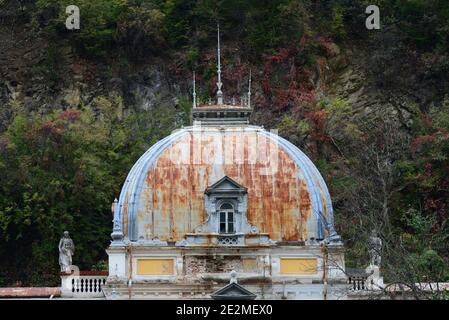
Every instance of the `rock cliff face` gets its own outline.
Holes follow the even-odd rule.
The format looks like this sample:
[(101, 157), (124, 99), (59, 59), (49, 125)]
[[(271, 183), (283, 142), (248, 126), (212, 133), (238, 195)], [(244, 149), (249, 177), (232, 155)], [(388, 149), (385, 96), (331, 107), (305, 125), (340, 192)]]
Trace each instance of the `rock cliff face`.
[[(20, 105), (29, 111), (37, 111), (43, 114), (59, 109), (74, 108), (91, 103), (94, 98), (98, 96), (112, 97), (117, 96), (123, 97), (126, 107), (138, 111), (150, 111), (156, 106), (178, 107), (178, 102), (176, 98), (186, 94), (163, 67), (163, 61), (137, 66), (138, 70), (124, 70), (112, 71), (116, 66), (101, 62), (93, 62), (76, 57), (71, 51), (70, 47), (55, 48), (54, 45), (39, 40), (29, 39), (27, 35), (17, 35), (12, 45), (8, 48), (2, 47), (0, 63), (0, 102), (3, 106), (1, 116), (1, 129), (7, 123), (11, 113), (11, 108)], [(8, 36), (3, 34), (1, 42), (5, 43)]]
[[(179, 108), (179, 98), (190, 99), (190, 75), (180, 75), (173, 72), (173, 58), (151, 60), (135, 66), (124, 62), (119, 59), (106, 61), (87, 60), (74, 53), (68, 44), (60, 41), (52, 43), (41, 34), (34, 34), (34, 29), (29, 21), (18, 22), (13, 12), (5, 10), (0, 17), (6, 23), (0, 27), (0, 102), (3, 107), (0, 113), (0, 131), (4, 130), (14, 108), (21, 106), (28, 110), (45, 114), (53, 110), (88, 105), (96, 96), (122, 96), (126, 107), (138, 111), (150, 111), (156, 106), (176, 108), (181, 114), (185, 111)], [(424, 65), (414, 72), (396, 61), (388, 61), (389, 56), (381, 52), (382, 48), (371, 51), (362, 44), (347, 44), (341, 47), (332, 42), (327, 54), (317, 59), (314, 71), (309, 80), (313, 85), (317, 96), (327, 96), (345, 99), (356, 113), (375, 116), (390, 115), (400, 120), (406, 127), (411, 125), (411, 105), (422, 109), (442, 99), (447, 83), (436, 82), (431, 73), (431, 65)], [(254, 122), (275, 128), (283, 116), (276, 110), (257, 109), (252, 118)], [(262, 88), (262, 74), (255, 72), (253, 90), (255, 97), (264, 95)], [(404, 56), (402, 63), (406, 65), (416, 57)], [(256, 65), (252, 67), (261, 70), (264, 66)]]
[(89, 105), (95, 97), (102, 96), (108, 97), (119, 96), (124, 99), (125, 107), (138, 111), (150, 111), (156, 106), (174, 108), (178, 107), (179, 103), (177, 98), (186, 94), (167, 69), (168, 61), (161, 60), (148, 62), (140, 65), (123, 65), (119, 59), (106, 61), (85, 59), (75, 53), (72, 48), (66, 41), (56, 40), (52, 42), (41, 33), (33, 26), (31, 21), (21, 20), (17, 6), (10, 1), (0, 10), (0, 71), (0, 103), (2, 107), (0, 113), (0, 131), (4, 131), (15, 108), (22, 108), (29, 112), (37, 112), (41, 114), (47, 114), (53, 110), (75, 108), (85, 105)]
[[(330, 67), (333, 71), (332, 78), (327, 94), (344, 100), (351, 105), (356, 117), (361, 116), (374, 119), (380, 117), (384, 117), (399, 121), (406, 126), (410, 126), (412, 119), (411, 112), (404, 106), (412, 103), (412, 97), (404, 96), (400, 97), (385, 90), (376, 85), (370, 70), (366, 67), (369, 63), (369, 57), (365, 56), (363, 52), (356, 52), (357, 48), (353, 48), (341, 55), (341, 60), (345, 61), (344, 64), (335, 60), (330, 62)], [(382, 70), (378, 69), (379, 73)]]

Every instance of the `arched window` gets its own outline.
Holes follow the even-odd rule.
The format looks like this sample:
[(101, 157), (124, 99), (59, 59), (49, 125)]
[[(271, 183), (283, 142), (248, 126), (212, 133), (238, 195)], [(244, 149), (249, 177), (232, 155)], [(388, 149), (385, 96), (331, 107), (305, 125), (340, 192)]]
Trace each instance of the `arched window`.
[(234, 211), (233, 206), (229, 203), (225, 203), (221, 205), (219, 213), (219, 232), (222, 233), (235, 233), (234, 222)]

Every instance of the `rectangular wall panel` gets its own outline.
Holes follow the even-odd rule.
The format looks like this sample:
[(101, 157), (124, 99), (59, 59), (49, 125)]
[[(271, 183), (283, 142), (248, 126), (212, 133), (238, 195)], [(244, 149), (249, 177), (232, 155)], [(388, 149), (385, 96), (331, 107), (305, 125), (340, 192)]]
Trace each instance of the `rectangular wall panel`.
[(317, 258), (280, 258), (280, 270), (281, 274), (295, 275), (299, 275), (316, 274), (317, 272)]
[(174, 259), (168, 258), (164, 258), (162, 259), (137, 259), (137, 275), (174, 275)]

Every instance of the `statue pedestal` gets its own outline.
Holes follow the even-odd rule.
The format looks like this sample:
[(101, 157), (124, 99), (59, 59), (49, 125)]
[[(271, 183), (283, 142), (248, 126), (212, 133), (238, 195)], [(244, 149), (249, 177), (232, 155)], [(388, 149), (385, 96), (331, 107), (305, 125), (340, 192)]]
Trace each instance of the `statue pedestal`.
[(73, 297), (72, 286), (73, 288), (72, 280), (75, 277), (70, 273), (62, 272), (60, 273), (61, 281), (61, 296), (64, 298), (69, 298)]
[(371, 265), (366, 268), (366, 272), (368, 273), (372, 273), (367, 279), (366, 284), (366, 288), (369, 290), (380, 290), (385, 287), (384, 286), (383, 277), (380, 276), (380, 270), (379, 266), (377, 266)]
[(106, 251), (109, 257), (109, 278), (128, 279), (127, 275), (129, 270), (129, 261), (130, 257), (127, 253), (126, 247), (114, 246), (111, 245)]

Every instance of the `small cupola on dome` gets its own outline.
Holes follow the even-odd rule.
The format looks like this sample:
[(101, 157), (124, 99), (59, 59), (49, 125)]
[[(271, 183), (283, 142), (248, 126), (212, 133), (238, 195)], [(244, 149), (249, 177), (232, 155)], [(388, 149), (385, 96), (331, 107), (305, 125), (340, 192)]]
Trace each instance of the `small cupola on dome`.
[(220, 37), (220, 29), (218, 24), (217, 29), (217, 73), (218, 77), (217, 88), (217, 100), (215, 104), (210, 100), (208, 104), (197, 104), (196, 93), (196, 89), (195, 72), (193, 76), (193, 107), (192, 111), (193, 125), (242, 125), (249, 124), (249, 118), (252, 112), (251, 103), (251, 70), (249, 77), (249, 84), (247, 97), (242, 98), (240, 103), (238, 105), (234, 97), (229, 101), (224, 101), (226, 100), (222, 91), (223, 85), (221, 78), (221, 60)]

